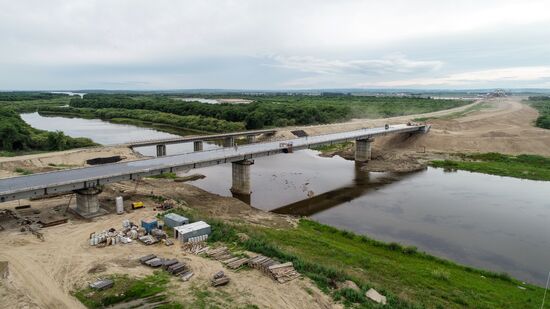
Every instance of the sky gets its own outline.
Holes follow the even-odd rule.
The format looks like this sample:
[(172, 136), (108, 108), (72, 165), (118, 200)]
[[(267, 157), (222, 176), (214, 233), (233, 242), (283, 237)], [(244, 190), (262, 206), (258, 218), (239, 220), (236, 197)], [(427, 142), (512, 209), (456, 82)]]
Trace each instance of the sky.
[(458, 89), (491, 88), (550, 88), (550, 0), (459, 0), (376, 1), (372, 0), (276, 0), (202, 1), (172, 0), (47, 0), (0, 0), (0, 90), (53, 90), (102, 89), (144, 90), (193, 89), (246, 89), (255, 90), (343, 88)]

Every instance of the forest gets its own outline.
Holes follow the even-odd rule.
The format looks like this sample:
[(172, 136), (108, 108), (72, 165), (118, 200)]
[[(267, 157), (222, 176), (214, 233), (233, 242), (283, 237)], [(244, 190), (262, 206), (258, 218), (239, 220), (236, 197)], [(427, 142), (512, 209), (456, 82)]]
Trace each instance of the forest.
[(213, 118), (230, 122), (243, 123), (246, 129), (258, 129), (266, 127), (279, 127), (295, 125), (306, 125), (330, 123), (348, 120), (354, 118), (369, 118), (388, 117), (427, 112), (452, 108), (470, 103), (470, 101), (452, 100), (436, 100), (428, 98), (406, 97), (345, 96), (270, 95), (260, 96), (246, 96), (247, 99), (253, 99), (254, 103), (246, 104), (208, 104), (197, 102), (184, 102), (172, 95), (137, 95), (117, 94), (113, 95), (99, 94), (86, 94), (84, 98), (76, 97), (71, 99), (70, 107), (102, 109), (109, 108), (156, 111), (184, 116), (194, 115)]

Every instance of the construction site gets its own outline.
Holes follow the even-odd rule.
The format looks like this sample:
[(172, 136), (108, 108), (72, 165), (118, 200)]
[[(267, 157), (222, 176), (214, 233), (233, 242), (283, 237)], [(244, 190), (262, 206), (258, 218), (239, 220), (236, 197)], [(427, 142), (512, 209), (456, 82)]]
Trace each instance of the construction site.
[[(43, 197), (0, 203), (0, 297), (5, 308), (85, 308), (84, 304), (75, 297), (75, 291), (89, 290), (90, 296), (116, 288), (118, 275), (141, 278), (163, 271), (170, 275), (168, 290), (159, 298), (131, 299), (115, 308), (130, 306), (155, 307), (176, 302), (184, 304), (196, 302), (202, 293), (207, 293), (210, 300), (219, 307), (304, 308), (336, 308), (344, 306), (310, 279), (299, 272), (290, 261), (244, 250), (237, 244), (248, 240), (248, 235), (240, 234), (236, 243), (212, 242), (210, 236), (221, 232), (208, 221), (213, 220), (277, 229), (292, 229), (299, 224), (300, 218), (258, 210), (235, 198), (209, 193), (185, 182), (150, 177), (110, 183), (94, 188), (93, 201), (76, 194), (53, 194)], [(372, 157), (364, 168), (374, 171), (409, 171), (424, 166), (433, 158), (447, 158), (458, 152), (480, 152), (495, 151), (511, 153), (531, 152), (549, 156), (550, 133), (528, 125), (537, 112), (513, 98), (491, 99), (490, 107), (448, 119), (433, 119), (430, 133), (406, 138), (390, 135), (373, 140)], [(5, 178), (13, 176), (15, 168), (24, 168), (36, 172), (56, 171), (58, 166), (83, 167), (89, 159), (110, 155), (124, 156), (122, 163), (144, 158), (126, 147), (98, 147), (87, 149), (0, 159), (1, 175)], [(376, 126), (411, 121), (420, 115), (389, 119), (371, 120), (356, 120), (343, 124), (279, 129), (274, 137), (278, 140), (288, 139), (292, 131), (299, 129), (312, 136), (330, 132), (340, 132)], [(385, 304), (387, 300), (383, 292), (371, 288), (364, 294), (371, 304)], [(465, 111), (467, 107), (420, 116), (427, 117), (440, 117)], [(353, 149), (344, 149), (337, 153), (324, 154), (354, 158)], [(98, 207), (91, 217), (78, 212), (88, 206)], [(340, 287), (356, 289), (354, 282), (346, 281), (334, 286), (335, 291)]]

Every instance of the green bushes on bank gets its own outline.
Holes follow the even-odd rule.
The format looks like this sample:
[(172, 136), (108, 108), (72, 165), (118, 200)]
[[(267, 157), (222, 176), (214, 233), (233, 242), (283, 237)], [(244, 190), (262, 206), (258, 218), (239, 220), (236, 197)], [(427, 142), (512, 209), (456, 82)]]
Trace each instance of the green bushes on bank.
[(8, 153), (10, 152), (33, 151), (46, 151), (65, 150), (75, 148), (85, 147), (97, 145), (87, 138), (72, 138), (61, 132), (49, 132), (40, 130), (33, 128), (23, 121), (19, 115), (13, 109), (0, 107), (0, 151)]
[(542, 128), (550, 129), (550, 96), (533, 96), (528, 99), (528, 103), (539, 111), (539, 116), (536, 120), (535, 125)]

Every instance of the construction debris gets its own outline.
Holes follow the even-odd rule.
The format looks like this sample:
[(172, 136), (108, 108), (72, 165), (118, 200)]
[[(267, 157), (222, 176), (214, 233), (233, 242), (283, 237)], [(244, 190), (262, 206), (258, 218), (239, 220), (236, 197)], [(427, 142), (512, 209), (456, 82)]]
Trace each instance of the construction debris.
[(167, 235), (163, 230), (156, 228), (151, 228), (149, 236), (145, 227), (139, 227), (128, 220), (124, 220), (122, 223), (122, 229), (118, 231), (113, 228), (97, 233), (92, 233), (90, 236), (90, 245), (92, 246), (103, 247), (120, 243), (125, 244), (131, 243), (132, 241), (137, 239), (147, 245), (152, 245), (162, 240), (167, 245), (173, 245), (173, 241), (169, 240)]
[(151, 245), (158, 242), (159, 240), (154, 237), (150, 235), (146, 235), (138, 238), (142, 242), (147, 245)]
[(21, 232), (25, 232), (29, 231), (39, 239), (42, 241), (44, 241), (45, 240), (43, 235), (39, 230), (40, 227), (35, 225), (26, 224), (21, 227)]
[(375, 302), (378, 303), (385, 305), (387, 302), (387, 301), (386, 297), (382, 295), (378, 292), (372, 288), (366, 292), (365, 296)]

